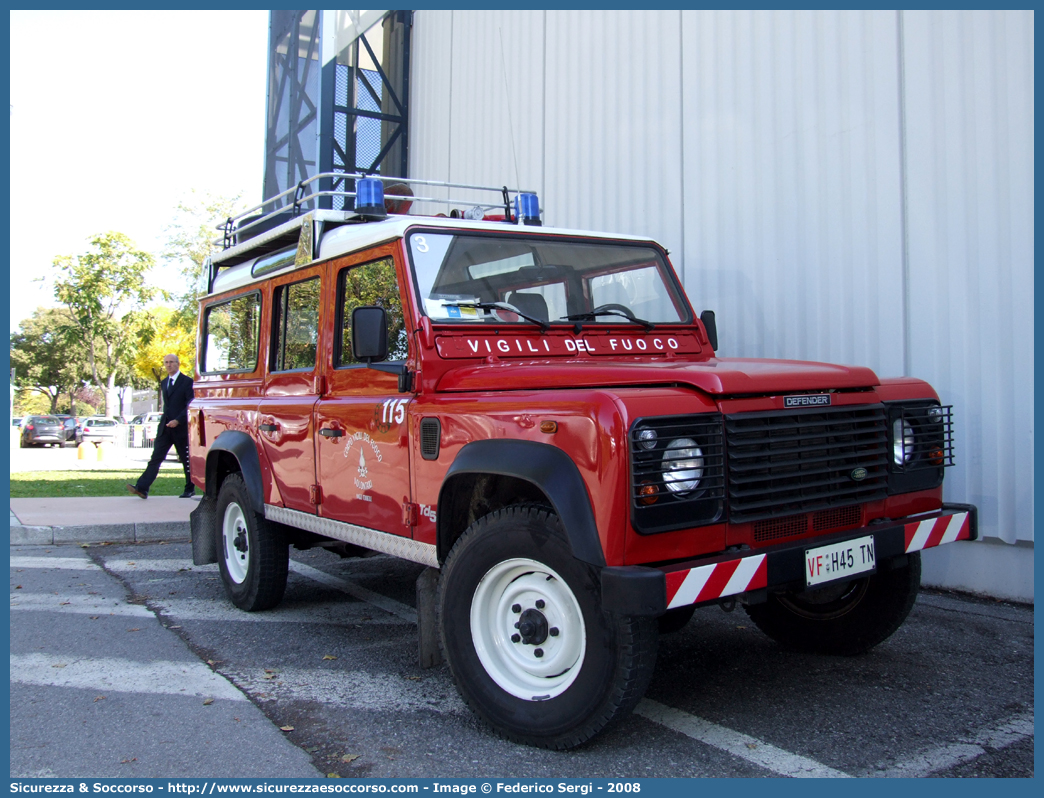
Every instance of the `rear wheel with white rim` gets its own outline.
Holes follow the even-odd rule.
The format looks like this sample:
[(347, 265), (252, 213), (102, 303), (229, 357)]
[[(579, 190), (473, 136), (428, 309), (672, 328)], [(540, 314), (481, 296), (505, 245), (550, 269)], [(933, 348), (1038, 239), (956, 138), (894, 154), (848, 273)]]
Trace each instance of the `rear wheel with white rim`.
[(248, 491), (240, 474), (230, 474), (222, 483), (217, 499), (216, 528), (219, 570), (229, 599), (239, 608), (248, 611), (266, 610), (278, 605), (284, 594), (288, 575), (289, 547), (281, 527), (267, 520), (251, 508)]
[(581, 744), (630, 711), (645, 692), (655, 662), (656, 628), (654, 619), (611, 615), (601, 609), (599, 570), (574, 558), (558, 517), (545, 507), (518, 505), (493, 512), (475, 522), (455, 543), (442, 570), (439, 592), (439, 621), (443, 651), (462, 697), (474, 711), (501, 734), (517, 742), (562, 750)]

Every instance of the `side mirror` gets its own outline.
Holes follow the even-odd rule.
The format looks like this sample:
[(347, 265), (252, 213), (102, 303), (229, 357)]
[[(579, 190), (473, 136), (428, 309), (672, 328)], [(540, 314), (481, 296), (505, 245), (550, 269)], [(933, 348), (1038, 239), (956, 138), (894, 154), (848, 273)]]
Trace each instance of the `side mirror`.
[(706, 330), (710, 345), (715, 352), (718, 350), (718, 341), (716, 328), (715, 313), (711, 310), (704, 310), (700, 315), (700, 319)]
[(356, 307), (352, 312), (351, 327), (351, 345), (354, 358), (367, 364), (386, 360), (388, 355), (388, 327), (386, 313), (383, 308), (375, 306)]

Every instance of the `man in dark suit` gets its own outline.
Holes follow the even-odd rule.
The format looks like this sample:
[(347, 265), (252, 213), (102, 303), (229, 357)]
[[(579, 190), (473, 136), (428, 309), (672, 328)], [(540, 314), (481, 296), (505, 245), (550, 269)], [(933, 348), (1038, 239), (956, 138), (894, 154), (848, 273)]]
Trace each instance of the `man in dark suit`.
[(194, 396), (192, 378), (180, 373), (180, 363), (177, 354), (167, 354), (162, 361), (169, 376), (162, 383), (164, 410), (161, 418), (152, 456), (145, 471), (135, 484), (126, 485), (129, 491), (143, 499), (147, 499), (149, 489), (158, 474), (160, 466), (173, 444), (185, 471), (186, 488), (180, 498), (191, 498), (194, 494), (194, 487), (190, 479), (188, 453), (188, 421), (187, 408)]

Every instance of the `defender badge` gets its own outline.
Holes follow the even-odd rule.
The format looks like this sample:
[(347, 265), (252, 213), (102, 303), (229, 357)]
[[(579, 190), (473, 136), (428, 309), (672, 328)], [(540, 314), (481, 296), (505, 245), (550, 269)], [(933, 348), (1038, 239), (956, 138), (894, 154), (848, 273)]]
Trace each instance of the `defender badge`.
[(868, 474), (867, 469), (860, 467), (853, 470), (850, 474), (850, 478), (855, 481), (861, 481), (866, 478)]
[(831, 394), (818, 394), (815, 395), (786, 396), (784, 399), (784, 408), (827, 406), (831, 405)]

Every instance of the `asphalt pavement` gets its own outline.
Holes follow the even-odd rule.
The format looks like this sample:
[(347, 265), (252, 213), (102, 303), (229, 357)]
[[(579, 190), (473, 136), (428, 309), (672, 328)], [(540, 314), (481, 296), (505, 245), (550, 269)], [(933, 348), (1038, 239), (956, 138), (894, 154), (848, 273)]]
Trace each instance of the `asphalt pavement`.
[[(343, 777), (660, 777), (857, 776), (1033, 777), (1033, 607), (923, 590), (906, 625), (871, 653), (853, 658), (819, 657), (786, 651), (760, 633), (741, 610), (702, 609), (683, 631), (661, 638), (653, 684), (634, 714), (587, 746), (564, 754), (525, 748), (497, 738), (462, 704), (445, 665), (423, 670), (417, 663), (415, 582), (421, 567), (384, 555), (342, 559), (325, 550), (294, 551), (286, 597), (278, 609), (244, 614), (227, 603), (216, 566), (192, 566), (187, 527), (194, 500), (131, 497), (11, 502), (11, 777), (318, 777), (334, 772)], [(127, 464), (144, 466), (148, 451), (124, 454)], [(50, 452), (47, 463), (76, 454), (71, 450)], [(36, 470), (23, 458), (12, 470)]]

